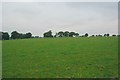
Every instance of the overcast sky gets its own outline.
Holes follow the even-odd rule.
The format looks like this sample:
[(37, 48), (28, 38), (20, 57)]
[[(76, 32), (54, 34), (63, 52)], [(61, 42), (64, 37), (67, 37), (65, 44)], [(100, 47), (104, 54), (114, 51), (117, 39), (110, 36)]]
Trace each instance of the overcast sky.
[(2, 17), (3, 15), (2, 22), (2, 30), (10, 33), (15, 30), (23, 33), (30, 32), (34, 35), (37, 35), (42, 36), (43, 33), (49, 30), (52, 30), (53, 32), (54, 33), (60, 31), (74, 31), (79, 33), (82, 34), (86, 33), (86, 32), (90, 34), (105, 34), (103, 33), (117, 34), (118, 32), (118, 3), (116, 2), (4, 2), (2, 5)]

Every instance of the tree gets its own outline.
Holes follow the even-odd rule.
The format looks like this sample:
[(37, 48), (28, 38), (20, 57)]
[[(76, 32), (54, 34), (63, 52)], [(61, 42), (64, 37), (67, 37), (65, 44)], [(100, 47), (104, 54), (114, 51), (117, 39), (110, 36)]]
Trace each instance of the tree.
[(34, 38), (39, 38), (39, 36), (35, 36)]
[(43, 36), (46, 37), (53, 37), (51, 29), (50, 31), (44, 33)]
[(20, 39), (25, 39), (26, 38), (26, 34), (24, 34), (20, 33), (19, 36)]
[(109, 34), (106, 34), (107, 37), (109, 37)]
[(105, 38), (107, 35), (108, 34), (104, 34)]
[(70, 32), (69, 35), (69, 37), (73, 37), (75, 34), (75, 32)]
[(61, 37), (65, 36), (64, 35), (64, 33), (65, 32), (62, 31), (58, 32), (58, 36)]
[(2, 32), (2, 40), (9, 40), (9, 34), (6, 32)]
[(91, 36), (94, 37), (94, 35)]
[(69, 37), (69, 32), (67, 31), (65, 31), (64, 34), (65, 37)]
[(117, 36), (113, 34), (112, 36)]
[(99, 34), (98, 36), (101, 37), (103, 36)]
[(86, 32), (85, 37), (88, 37), (88, 33), (87, 34)]
[(120, 37), (119, 33), (117, 36)]
[(11, 34), (11, 39), (20, 39), (31, 38), (32, 36), (32, 34), (30, 32), (25, 34), (21, 33), (16, 32), (18, 31), (13, 31)]
[(19, 37), (19, 33), (17, 31), (13, 31), (11, 34), (11, 39), (18, 39)]
[(55, 33), (54, 37), (58, 37), (58, 33), (56, 31), (56, 35)]
[(0, 40), (2, 40), (2, 32), (0, 32)]
[(77, 37), (79, 36), (79, 33), (77, 33), (73, 34)]
[(31, 38), (32, 36), (32, 34), (30, 32), (25, 34), (25, 38)]

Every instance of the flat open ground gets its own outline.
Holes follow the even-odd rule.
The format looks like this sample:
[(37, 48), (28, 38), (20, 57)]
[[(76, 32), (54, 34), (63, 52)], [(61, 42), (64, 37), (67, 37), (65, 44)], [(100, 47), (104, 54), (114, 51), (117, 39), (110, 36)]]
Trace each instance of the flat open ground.
[(64, 78), (73, 77), (85, 78), (94, 77), (117, 77), (118, 75), (118, 38), (116, 37), (81, 37), (79, 38), (46, 38), (32, 39), (8, 40), (2, 42), (3, 46), (2, 59), (3, 57), (3, 73), (2, 73), (4, 78), (48, 78), (53, 77), (51, 78), (66, 77)]

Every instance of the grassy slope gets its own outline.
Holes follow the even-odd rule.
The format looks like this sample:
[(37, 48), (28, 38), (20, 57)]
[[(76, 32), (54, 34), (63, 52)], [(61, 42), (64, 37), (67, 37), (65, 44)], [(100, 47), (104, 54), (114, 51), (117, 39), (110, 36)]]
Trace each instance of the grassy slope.
[(41, 77), (66, 77), (83, 77), (81, 78), (88, 77), (117, 77), (117, 64), (118, 48), (117, 44), (118, 44), (116, 36), (115, 38), (111, 37), (107, 38), (103, 37), (97, 37), (95, 38), (54, 38), (48, 39), (50, 38), (44, 39), (33, 39), (15, 40), (3, 41), (3, 77), (28, 77), (36, 77), (34, 78)]

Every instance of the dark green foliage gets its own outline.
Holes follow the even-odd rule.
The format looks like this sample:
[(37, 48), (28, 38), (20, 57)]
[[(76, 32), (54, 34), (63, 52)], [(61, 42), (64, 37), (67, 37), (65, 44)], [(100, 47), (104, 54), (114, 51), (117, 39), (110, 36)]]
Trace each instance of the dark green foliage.
[(91, 36), (94, 37), (94, 35)]
[(101, 37), (103, 36), (99, 34), (99, 35), (96, 36)]
[(109, 34), (106, 34), (107, 37), (109, 37)]
[(32, 34), (30, 32), (25, 34), (19, 33), (17, 31), (13, 31), (11, 34), (11, 39), (20, 39), (31, 38), (32, 36)]
[(18, 39), (19, 37), (19, 33), (17, 31), (13, 31), (11, 34), (11, 39)]
[(108, 34), (104, 34), (104, 37), (108, 36), (106, 35)]
[(19, 36), (20, 39), (25, 39), (26, 37), (25, 36), (27, 35), (20, 33)]
[[(46, 32), (43, 34), (44, 37), (88, 37), (89, 36), (87, 32), (85, 35), (81, 35), (81, 36), (79, 36), (79, 33), (76, 33), (76, 32), (69, 32), (69, 31), (65, 31), (64, 33), (63, 31), (60, 31), (54, 35), (52, 34), (52, 31), (50, 30), (48, 32)], [(30, 32), (26, 33), (27, 34), (19, 33), (20, 32), (14, 31), (11, 33), (11, 37), (10, 38), (7, 38), (7, 37), (9, 37), (9, 34), (7, 32), (4, 34), (4, 36), (3, 36), (3, 40), (6, 40), (7, 39), (8, 40), (8, 39), (25, 39), (25, 38), (39, 38), (39, 36), (36, 36), (36, 37), (32, 36), (32, 34)], [(91, 37), (97, 36), (96, 37), (102, 37), (102, 35), (99, 34), (99, 35), (93, 35)], [(105, 37), (109, 37), (109, 34), (104, 34)], [(0, 35), (0, 41), (2, 39), (2, 34)], [(112, 36), (117, 36), (117, 35), (112, 35)], [(119, 36), (119, 35), (118, 35)], [(6, 37), (6, 38), (5, 38)]]
[(25, 36), (25, 38), (31, 38), (32, 36), (32, 34), (30, 33), (26, 33)]
[(109, 34), (108, 33), (103, 35), (106, 37), (109, 37)]
[(58, 32), (58, 36), (61, 37), (65, 36), (64, 35), (64, 33), (65, 32), (62, 31)]
[(67, 31), (65, 31), (64, 34), (65, 37), (69, 37), (69, 32)]
[(115, 36), (117, 35), (113, 35), (111, 36)]
[(120, 37), (120, 35), (116, 35), (119, 37)]
[(2, 40), (9, 40), (9, 34), (6, 32), (2, 32)]
[(50, 31), (44, 33), (43, 36), (46, 37), (53, 37), (51, 29)]
[(77, 33), (73, 34), (77, 37), (79, 36), (79, 33)]
[(88, 33), (87, 34), (86, 32), (85, 37), (88, 37)]
[(73, 37), (75, 34), (75, 32), (70, 32), (69, 35), (69, 37)]
[(39, 36), (35, 36), (34, 38), (39, 38)]
[(0, 32), (0, 40), (2, 40), (2, 32)]
[[(59, 32), (58, 32), (57, 36), (60, 37), (75, 37), (79, 36), (79, 33), (72, 32), (66, 31), (65, 32), (61, 31)], [(56, 35), (55, 34), (55, 36), (56, 36)]]

